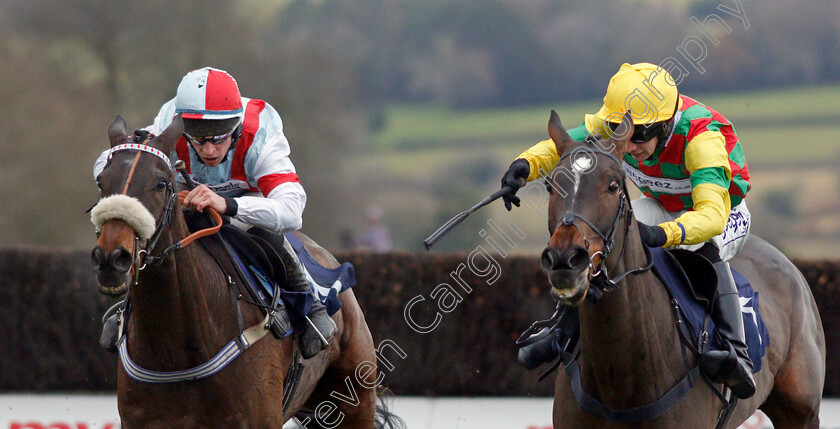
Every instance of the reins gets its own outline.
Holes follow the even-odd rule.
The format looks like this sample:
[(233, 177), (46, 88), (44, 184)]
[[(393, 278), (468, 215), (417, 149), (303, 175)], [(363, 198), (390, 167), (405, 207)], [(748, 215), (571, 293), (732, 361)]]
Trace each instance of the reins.
[[(164, 226), (170, 224), (176, 196), (181, 205), (189, 191), (181, 191), (176, 195), (173, 183), (168, 181), (167, 186), (168, 192), (164, 206), (163, 213), (157, 223), (153, 235), (149, 239), (145, 249), (139, 245), (140, 238), (136, 237), (137, 243), (134, 258), (136, 266), (135, 273), (135, 281), (138, 272), (143, 270), (147, 265), (159, 266), (171, 252), (179, 250), (197, 239), (218, 233), (223, 223), (221, 216), (215, 209), (207, 208), (210, 214), (216, 222), (215, 226), (196, 231), (162, 251), (160, 255), (154, 256), (150, 254), (161, 235)], [(118, 145), (110, 149), (108, 157), (112, 156), (115, 152), (123, 150), (134, 150), (138, 151), (131, 165), (122, 194), (126, 195), (141, 155), (144, 152), (154, 155), (165, 163), (171, 171), (172, 164), (167, 155), (161, 151), (147, 144), (154, 136), (150, 133), (145, 133), (141, 141), (139, 136), (136, 136), (136, 142)]]
[[(672, 300), (673, 312), (680, 341), (680, 347), (687, 373), (678, 383), (661, 396), (651, 403), (628, 409), (613, 409), (586, 392), (582, 386), (580, 370), (577, 360), (580, 355), (580, 343), (571, 354), (561, 351), (560, 356), (540, 378), (541, 380), (553, 371), (561, 362), (565, 364), (565, 371), (570, 379), (574, 396), (581, 408), (610, 420), (625, 423), (650, 421), (663, 415), (683, 399), (694, 388), (699, 378), (707, 383), (723, 404), (718, 417), (716, 428), (722, 428), (727, 422), (737, 402), (737, 398), (727, 399), (700, 370), (699, 365), (691, 369), (685, 350), (687, 346), (695, 355), (699, 356), (698, 350), (691, 345), (676, 301)], [(574, 211), (573, 207), (562, 215), (557, 226), (574, 226), (583, 237), (588, 251), (589, 240), (578, 225), (577, 220), (581, 221), (591, 228), (604, 242), (604, 250), (600, 251), (601, 261), (598, 267), (594, 266), (590, 255), (590, 289), (587, 296), (594, 304), (605, 291), (619, 289), (618, 283), (631, 274), (638, 274), (650, 270), (655, 263), (648, 247), (643, 244), (646, 260), (645, 265), (625, 272), (610, 278), (606, 264), (607, 257), (613, 249), (615, 237), (620, 221), (624, 218), (624, 236), (617, 260), (621, 260), (627, 247), (627, 235), (630, 230), (633, 211), (624, 176), (621, 176), (620, 203), (610, 230), (606, 234), (590, 221)], [(557, 163), (575, 153), (585, 152), (604, 155), (624, 169), (621, 161), (612, 154), (593, 147), (583, 146), (575, 150), (564, 154)], [(551, 319), (535, 323), (526, 333), (549, 326), (546, 336), (560, 324), (560, 305)], [(524, 333), (516, 344), (536, 341), (545, 336), (535, 339), (525, 339)]]
[[(140, 271), (148, 264), (155, 266), (160, 265), (171, 252), (179, 250), (188, 245), (197, 239), (215, 234), (221, 229), (223, 222), (220, 214), (214, 209), (208, 207), (208, 211), (211, 216), (217, 222), (215, 226), (202, 229), (191, 234), (163, 250), (159, 256), (154, 256), (149, 253), (154, 247), (156, 243), (156, 239), (148, 246), (147, 250), (140, 250), (137, 260), (143, 265), (138, 266)], [(178, 193), (177, 198), (181, 205), (189, 191), (184, 190)], [(157, 239), (159, 236), (160, 227), (155, 233)], [(170, 211), (164, 216), (171, 217), (171, 211)], [(145, 255), (141, 258), (140, 254)]]
[[(206, 362), (190, 369), (164, 372), (144, 369), (130, 359), (124, 330), (128, 298), (121, 303), (118, 313), (118, 349), (121, 362), (127, 374), (136, 381), (151, 383), (165, 383), (195, 380), (212, 376), (220, 371), (269, 332), (274, 312), (267, 312), (266, 316), (256, 324), (247, 328), (243, 326), (241, 312), (237, 302), (241, 296), (236, 289), (236, 283), (228, 275), (227, 282), (232, 291), (233, 302), (236, 309), (240, 333), (227, 343), (216, 355)], [(181, 205), (190, 191), (185, 190), (176, 194), (172, 180), (167, 185), (167, 194), (162, 215), (156, 223), (154, 232), (147, 242), (146, 248), (139, 251), (141, 238), (135, 235), (135, 246), (133, 284), (138, 284), (140, 272), (149, 265), (158, 266), (173, 252), (182, 249), (200, 238), (215, 234), (221, 229), (223, 222), (220, 214), (214, 209), (208, 207), (208, 211), (215, 221), (217, 225), (194, 232), (163, 250), (159, 256), (150, 255), (166, 226), (171, 224), (172, 215), (175, 207), (175, 197)], [(152, 138), (148, 133), (143, 143), (134, 143), (114, 146), (108, 156), (119, 150), (137, 150), (138, 154), (132, 163), (122, 195), (126, 194), (140, 157), (143, 152), (152, 154), (165, 162), (171, 172), (172, 165), (167, 155), (159, 150), (145, 144)], [(189, 177), (185, 175), (188, 186), (193, 185)]]

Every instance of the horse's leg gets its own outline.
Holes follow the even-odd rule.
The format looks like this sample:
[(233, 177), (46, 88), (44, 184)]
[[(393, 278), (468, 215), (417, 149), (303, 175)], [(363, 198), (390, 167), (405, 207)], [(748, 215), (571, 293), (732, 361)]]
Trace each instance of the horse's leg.
[[(376, 403), (376, 392), (378, 372), (376, 368), (376, 359), (373, 340), (360, 309), (351, 290), (341, 293), (343, 328), (336, 353), (307, 403), (311, 409), (322, 408), (327, 416), (315, 416), (320, 420), (313, 422), (326, 427), (357, 428), (373, 428)], [(329, 402), (329, 406), (323, 405)]]
[(815, 361), (817, 357), (808, 352), (817, 350), (816, 346), (812, 345), (804, 348), (791, 347), (791, 355), (789, 360), (775, 377), (773, 389), (760, 409), (771, 419), (775, 428), (819, 428), (819, 411), (823, 382), (821, 369), (823, 364)]
[(813, 299), (808, 296), (802, 296), (804, 303), (800, 304), (801, 312), (793, 311), (794, 318), (791, 322), (792, 331), (788, 357), (786, 361), (777, 373), (774, 379), (773, 389), (765, 402), (760, 408), (771, 420), (776, 428), (819, 428), (819, 410), (824, 381), (825, 355), (824, 335), (819, 317)]
[(377, 389), (379, 375), (375, 352), (375, 347), (373, 339), (364, 317), (353, 293), (349, 290), (343, 293), (342, 306), (345, 324), (345, 328), (340, 343), (342, 352), (331, 368), (337, 377), (326, 381), (325, 386), (334, 385), (334, 389), (344, 389), (339, 391), (348, 391), (350, 385), (354, 386), (357, 399), (357, 404), (339, 401), (339, 408), (346, 414), (348, 421), (341, 427), (352, 428), (372, 428), (376, 411)]
[[(341, 414), (334, 412), (322, 423), (334, 427), (340, 417), (342, 423), (337, 427), (348, 428), (373, 428), (376, 405), (376, 397), (377, 377), (375, 348), (372, 336), (354, 294), (351, 288), (338, 296), (342, 303), (341, 316), (343, 324), (338, 340), (338, 352), (325, 372), (312, 396), (307, 403), (316, 408), (325, 401), (331, 402)], [(305, 246), (310, 255), (325, 267), (334, 268), (340, 265), (334, 256), (303, 233), (296, 231), (295, 233)]]
[(809, 374), (802, 374), (809, 372), (807, 368), (799, 367), (788, 371), (781, 375), (777, 375), (773, 389), (760, 409), (770, 418), (775, 428), (819, 428), (819, 414), (820, 398), (809, 391), (808, 383), (811, 378)]

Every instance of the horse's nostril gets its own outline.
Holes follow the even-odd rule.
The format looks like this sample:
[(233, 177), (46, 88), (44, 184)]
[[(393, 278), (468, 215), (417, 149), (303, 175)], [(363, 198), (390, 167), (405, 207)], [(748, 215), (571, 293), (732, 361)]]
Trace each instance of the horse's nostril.
[(588, 264), (589, 260), (589, 255), (585, 248), (581, 247), (583, 246), (575, 245), (564, 254), (567, 266), (570, 268), (575, 269), (582, 269)]
[(123, 273), (128, 272), (131, 267), (133, 260), (131, 253), (122, 247), (118, 247), (118, 248), (112, 251), (109, 256), (109, 262), (112, 267), (118, 272)]
[(105, 255), (104, 251), (101, 247), (97, 246), (91, 251), (90, 264), (91, 268), (95, 271), (99, 271), (103, 262), (105, 261)]
[(556, 249), (549, 246), (542, 252), (541, 259), (541, 267), (546, 270), (580, 270), (586, 267), (589, 262), (589, 255), (585, 248), (579, 245), (576, 245), (571, 248), (567, 249), (561, 253)]
[(543, 269), (549, 270), (553, 270), (557, 268), (556, 266), (559, 259), (556, 250), (549, 246), (542, 252), (541, 259), (541, 265)]

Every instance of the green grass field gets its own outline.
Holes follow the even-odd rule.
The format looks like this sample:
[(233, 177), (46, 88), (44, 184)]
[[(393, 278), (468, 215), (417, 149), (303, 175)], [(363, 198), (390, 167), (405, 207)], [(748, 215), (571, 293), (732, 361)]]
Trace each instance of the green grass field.
[[(596, 111), (602, 102), (596, 99), (566, 104), (479, 110), (455, 110), (433, 105), (393, 106), (385, 110), (383, 128), (373, 135), (352, 162), (355, 171), (377, 171), (377, 179), (357, 184), (373, 191), (371, 202), (383, 208), (395, 234), (397, 248), (419, 250), (422, 239), (442, 222), (498, 188), (499, 179), (510, 162), (520, 153), (538, 141), (547, 138), (546, 130), (550, 109), (556, 110), (567, 127), (574, 127), (582, 122), (584, 114)], [(791, 256), (809, 258), (825, 255), (834, 238), (840, 239), (840, 220), (823, 216), (826, 211), (837, 212), (840, 202), (836, 189), (840, 183), (834, 164), (840, 159), (840, 85), (722, 94), (688, 94), (719, 111), (732, 121), (742, 142), (753, 176), (753, 187), (748, 200), (754, 216), (754, 232), (774, 242)], [(544, 215), (520, 212), (529, 237), (517, 251), (532, 253), (544, 246), (546, 235)], [(479, 241), (477, 234), (462, 233), (443, 246), (447, 250), (471, 251)], [(486, 220), (501, 208), (500, 202), (478, 213)], [(793, 205), (780, 215), (766, 212), (780, 204)]]

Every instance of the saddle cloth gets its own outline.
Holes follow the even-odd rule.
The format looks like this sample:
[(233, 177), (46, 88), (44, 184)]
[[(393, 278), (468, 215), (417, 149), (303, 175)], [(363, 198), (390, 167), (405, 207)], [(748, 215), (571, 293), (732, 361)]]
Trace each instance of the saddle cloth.
[(271, 252), (262, 251), (262, 246), (247, 242), (259, 239), (233, 227), (223, 227), (221, 231), (222, 238), (231, 244), (230, 248), (234, 251), (233, 259), (243, 270), (249, 278), (244, 280), (252, 284), (252, 289), (264, 303), (270, 303), (278, 288), (281, 294), (280, 298), (289, 314), (292, 324), (292, 331), (287, 331), (283, 336), (302, 331), (305, 325), (305, 317), (309, 312), (315, 296), (326, 305), (328, 314), (332, 315), (342, 307), (337, 295), (355, 285), (355, 272), (353, 264), (345, 263), (336, 268), (330, 269), (322, 266), (307, 252), (302, 242), (292, 233), (284, 233), (285, 239), (290, 242), (304, 268), (312, 293), (289, 291), (277, 286), (276, 278), (285, 276), (275, 276), (272, 266), (283, 265), (277, 261), (271, 261)]
[(338, 294), (356, 285), (355, 268), (351, 263), (346, 262), (335, 268), (326, 268), (316, 261), (306, 250), (300, 239), (290, 232), (283, 234), (294, 249), (304, 268), (312, 290), (325, 305), (330, 316), (341, 308), (341, 303), (338, 298)]
[[(710, 333), (708, 346), (711, 351), (721, 349), (714, 335), (714, 321), (707, 316), (710, 305), (707, 297), (712, 296), (714, 282), (716, 275), (710, 263), (699, 255), (685, 250), (665, 250), (661, 248), (650, 248), (651, 254), (654, 260), (654, 270), (666, 286), (670, 294), (678, 303), (684, 319), (696, 344), (698, 344), (702, 332), (706, 331)], [(745, 331), (745, 337), (754, 372), (758, 372), (762, 365), (762, 358), (770, 342), (769, 334), (759, 310), (759, 292), (753, 290), (748, 279), (733, 268), (732, 273), (738, 291)]]
[[(284, 290), (282, 285), (278, 288), (275, 279), (284, 277), (284, 273), (276, 272), (284, 269), (275, 252), (264, 250), (268, 244), (257, 236), (248, 233), (226, 223), (218, 235), (203, 238), (224, 241), (227, 245), (222, 247), (231, 250), (230, 258), (244, 276), (243, 280), (252, 295), (264, 305), (270, 304), (276, 291), (281, 291), (280, 299), (288, 314), (292, 326), (284, 332), (277, 332), (277, 326), (271, 326), (276, 336), (283, 337), (298, 333), (305, 327), (305, 317), (309, 312), (315, 296), (324, 303), (330, 316), (335, 313), (342, 307), (337, 295), (356, 284), (354, 266), (347, 261), (337, 268), (326, 268), (316, 261), (306, 250), (300, 239), (290, 232), (284, 234), (285, 239), (289, 241), (302, 264), (310, 285), (311, 292), (297, 292)], [(208, 226), (209, 218), (193, 212), (185, 212), (187, 223), (191, 232)]]

